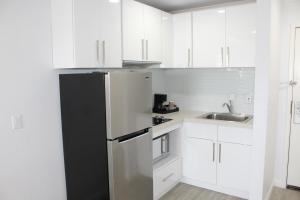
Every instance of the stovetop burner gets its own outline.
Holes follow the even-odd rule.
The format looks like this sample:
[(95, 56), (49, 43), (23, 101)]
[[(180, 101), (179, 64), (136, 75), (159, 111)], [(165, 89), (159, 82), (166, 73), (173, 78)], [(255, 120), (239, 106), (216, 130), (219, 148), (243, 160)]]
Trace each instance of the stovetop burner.
[(173, 119), (166, 118), (163, 116), (154, 116), (156, 117), (152, 117), (152, 122), (153, 126), (154, 126), (167, 122), (172, 120)]

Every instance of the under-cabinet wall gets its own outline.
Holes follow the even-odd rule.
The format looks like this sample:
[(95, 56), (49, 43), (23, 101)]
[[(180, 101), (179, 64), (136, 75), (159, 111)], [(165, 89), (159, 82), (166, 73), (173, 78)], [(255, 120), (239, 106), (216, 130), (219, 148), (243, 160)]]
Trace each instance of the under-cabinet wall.
[(255, 70), (252, 68), (248, 69), (244, 68), (245, 69), (236, 69), (232, 70), (220, 69), (170, 69), (164, 70), (154, 69), (152, 70), (153, 76), (153, 93), (164, 93), (168, 95), (168, 100), (172, 100), (175, 101), (181, 110), (202, 111), (213, 112), (211, 111), (220, 112), (229, 112), (221, 105), (232, 98), (235, 112), (242, 113), (253, 114), (254, 98), (254, 88)]

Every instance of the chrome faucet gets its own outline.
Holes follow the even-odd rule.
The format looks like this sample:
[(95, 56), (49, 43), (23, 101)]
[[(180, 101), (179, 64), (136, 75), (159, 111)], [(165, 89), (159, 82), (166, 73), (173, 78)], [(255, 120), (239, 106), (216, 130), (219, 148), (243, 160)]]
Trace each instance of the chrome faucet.
[(224, 103), (223, 106), (224, 108), (226, 106), (228, 109), (229, 113), (233, 114), (233, 107), (232, 102), (233, 101), (229, 100), (229, 103)]

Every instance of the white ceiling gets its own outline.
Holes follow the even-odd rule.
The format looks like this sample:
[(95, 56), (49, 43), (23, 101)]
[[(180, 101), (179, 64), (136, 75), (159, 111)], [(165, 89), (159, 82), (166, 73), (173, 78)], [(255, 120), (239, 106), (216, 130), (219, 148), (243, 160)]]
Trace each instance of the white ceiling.
[(169, 12), (187, 9), (204, 6), (207, 6), (217, 4), (230, 2), (237, 1), (243, 1), (241, 0), (136, 0), (141, 2), (152, 6)]

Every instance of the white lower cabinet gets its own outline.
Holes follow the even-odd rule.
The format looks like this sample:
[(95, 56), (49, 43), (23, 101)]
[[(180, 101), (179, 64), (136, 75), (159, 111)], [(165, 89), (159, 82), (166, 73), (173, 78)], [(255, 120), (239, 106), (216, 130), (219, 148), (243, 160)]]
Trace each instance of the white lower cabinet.
[[(201, 187), (236, 196), (243, 198), (248, 198), (249, 185), (248, 187), (251, 162), (251, 147), (249, 144), (249, 138), (246, 134), (247, 139), (238, 141), (244, 141), (246, 144), (232, 142), (227, 139), (230, 137), (223, 137), (222, 134), (229, 133), (227, 129), (221, 126), (209, 124), (187, 123), (186, 122), (184, 131), (183, 152), (183, 182)], [(244, 128), (237, 128), (230, 127), (231, 133), (237, 135), (244, 132)], [(203, 131), (210, 131), (210, 134), (217, 135), (217, 140), (211, 140), (211, 137), (203, 138), (206, 135)], [(195, 137), (195, 129), (203, 132), (199, 134), (202, 138)], [(251, 129), (245, 128), (245, 130), (250, 131)], [(191, 138), (190, 132), (192, 131), (193, 133)], [(226, 142), (221, 141), (225, 138)], [(216, 127), (213, 129), (212, 126)], [(212, 130), (216, 132), (211, 132)]]
[(251, 151), (251, 147), (247, 145), (236, 144), (220, 142), (218, 147), (219, 149), (219, 159), (217, 167), (217, 184), (223, 187), (228, 188), (236, 189), (242, 191), (247, 191), (249, 188), (249, 179)]
[(216, 152), (215, 154), (216, 143), (212, 141), (208, 140), (201, 139), (195, 138), (186, 138), (185, 143), (185, 148), (183, 152), (183, 176), (192, 179), (200, 180), (204, 182), (212, 184), (216, 184)]
[(156, 200), (163, 196), (166, 193), (180, 181), (181, 177), (181, 159), (177, 158), (179, 159), (177, 159), (162, 167), (155, 170), (154, 171), (153, 178), (153, 182), (154, 188), (153, 186), (154, 194), (154, 199)]

